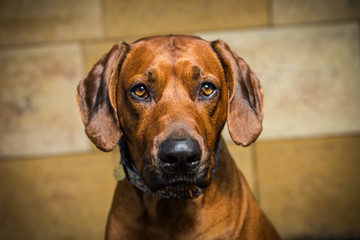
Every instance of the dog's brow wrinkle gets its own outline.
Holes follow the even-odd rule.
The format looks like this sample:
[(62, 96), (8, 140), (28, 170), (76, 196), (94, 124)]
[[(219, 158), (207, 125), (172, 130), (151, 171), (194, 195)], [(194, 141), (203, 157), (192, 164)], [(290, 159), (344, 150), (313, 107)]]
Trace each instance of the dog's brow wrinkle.
[(149, 70), (147, 73), (147, 80), (150, 82), (155, 82), (157, 78), (156, 75), (153, 70)]
[(201, 76), (201, 71), (199, 67), (195, 66), (193, 66), (192, 69), (192, 76), (194, 80), (199, 80)]
[(169, 41), (168, 46), (172, 51), (181, 50), (181, 48), (174, 42), (174, 38), (173, 35), (170, 35), (169, 37)]

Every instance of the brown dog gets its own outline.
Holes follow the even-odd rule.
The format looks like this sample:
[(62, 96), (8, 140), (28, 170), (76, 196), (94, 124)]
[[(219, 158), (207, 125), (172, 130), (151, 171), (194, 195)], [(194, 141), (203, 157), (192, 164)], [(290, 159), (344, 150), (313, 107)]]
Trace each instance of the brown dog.
[(118, 182), (109, 216), (106, 234), (106, 239), (278, 239), (278, 235), (257, 204), (243, 176), (237, 168), (220, 135), (226, 121), (231, 137), (235, 143), (246, 146), (255, 141), (262, 129), (263, 109), (263, 96), (260, 82), (244, 61), (239, 57), (222, 41), (208, 42), (197, 37), (172, 35), (143, 38), (131, 44), (119, 42), (105, 55), (99, 61), (84, 80), (78, 86), (77, 99), (87, 135), (101, 150), (110, 151), (119, 143), (122, 155), (122, 162), (128, 178)]

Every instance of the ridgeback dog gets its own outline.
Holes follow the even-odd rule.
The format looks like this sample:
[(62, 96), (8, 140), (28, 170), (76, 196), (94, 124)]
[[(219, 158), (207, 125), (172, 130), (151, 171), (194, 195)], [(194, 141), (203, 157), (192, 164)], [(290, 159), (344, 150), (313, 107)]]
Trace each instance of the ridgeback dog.
[(220, 40), (209, 42), (197, 37), (169, 35), (144, 38), (130, 44), (120, 41), (96, 63), (85, 79), (80, 82), (77, 91), (77, 100), (86, 133), (96, 146), (103, 151), (112, 151), (119, 143), (122, 161), (127, 178), (118, 182), (108, 220), (106, 231), (106, 239), (206, 239), (279, 239), (277, 232), (258, 206), (243, 176), (236, 166), (221, 137), (221, 132), (226, 122), (232, 139), (237, 145), (247, 146), (256, 140), (262, 130), (263, 108), (263, 96), (261, 84), (244, 60), (231, 51), (227, 44)]

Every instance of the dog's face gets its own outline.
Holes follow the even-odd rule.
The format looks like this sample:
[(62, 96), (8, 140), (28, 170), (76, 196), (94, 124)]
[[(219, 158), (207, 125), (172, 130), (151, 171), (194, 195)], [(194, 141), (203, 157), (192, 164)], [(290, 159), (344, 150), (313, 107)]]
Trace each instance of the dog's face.
[(89, 76), (78, 85), (78, 100), (82, 116), (88, 135), (98, 147), (104, 150), (111, 150), (119, 139), (121, 131), (124, 136), (131, 158), (148, 188), (153, 191), (159, 190), (165, 186), (182, 183), (191, 184), (204, 188), (210, 184), (215, 164), (214, 158), (220, 138), (220, 133), (227, 119), (232, 138), (238, 144), (247, 145), (256, 139), (261, 131), (262, 111), (262, 93), (260, 84), (245, 62), (230, 51), (226, 44), (220, 41), (208, 42), (196, 37), (182, 36), (161, 36), (142, 39), (132, 44), (119, 43), (95, 65)]
[(193, 183), (204, 188), (209, 184), (211, 177), (211, 171), (214, 166), (214, 157), (221, 130), (226, 120), (227, 100), (227, 85), (220, 61), (210, 45), (200, 39), (188, 38), (162, 38), (143, 40), (133, 44), (121, 67), (116, 94), (116, 102), (121, 129), (128, 144), (130, 155), (147, 186), (152, 190), (156, 190), (170, 184), (174, 184), (182, 182)]

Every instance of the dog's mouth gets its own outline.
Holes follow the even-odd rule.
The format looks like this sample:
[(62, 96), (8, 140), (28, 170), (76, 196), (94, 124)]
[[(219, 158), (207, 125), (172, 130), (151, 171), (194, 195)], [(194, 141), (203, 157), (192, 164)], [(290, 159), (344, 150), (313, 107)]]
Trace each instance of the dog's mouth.
[(212, 176), (210, 167), (204, 167), (201, 169), (195, 169), (189, 172), (169, 173), (168, 171), (161, 169), (155, 168), (156, 170), (152, 167), (146, 167), (145, 171), (143, 176), (144, 182), (151, 191), (155, 192), (164, 189), (165, 187), (183, 185), (187, 186), (190, 188), (195, 186), (201, 188), (205, 188), (209, 186), (211, 182), (211, 178)]

